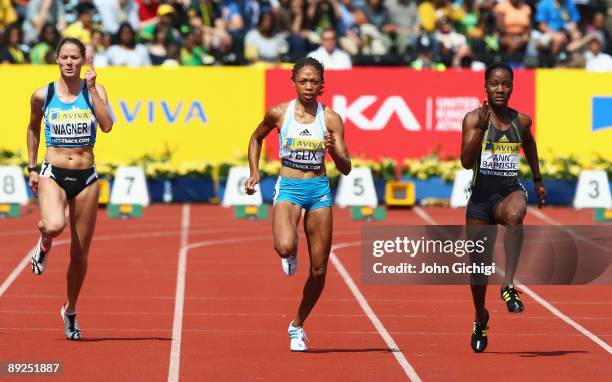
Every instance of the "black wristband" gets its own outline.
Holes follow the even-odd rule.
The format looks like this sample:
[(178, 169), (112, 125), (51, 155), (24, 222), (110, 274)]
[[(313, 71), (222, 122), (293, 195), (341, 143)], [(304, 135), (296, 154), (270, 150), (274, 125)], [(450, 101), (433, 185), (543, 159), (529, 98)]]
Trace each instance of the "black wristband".
[(541, 175), (540, 177), (537, 177), (533, 178), (533, 182), (536, 183), (534, 182), (538, 182), (542, 181)]
[(38, 174), (39, 170), (38, 172), (38, 168), (37, 166), (34, 166), (26, 168), (28, 169), (28, 172), (37, 172)]

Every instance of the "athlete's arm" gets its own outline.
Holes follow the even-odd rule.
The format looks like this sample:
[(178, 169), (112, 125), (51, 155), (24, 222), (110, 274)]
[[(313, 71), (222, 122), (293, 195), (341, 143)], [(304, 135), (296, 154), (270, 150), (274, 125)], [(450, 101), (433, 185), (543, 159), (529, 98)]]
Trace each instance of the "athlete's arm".
[[(40, 136), (41, 123), (43, 115), (43, 105), (46, 92), (46, 87), (43, 87), (36, 90), (32, 95), (30, 101), (30, 105), (31, 109), (30, 114), (30, 119), (27, 130), (28, 162), (28, 167), (37, 167), (37, 158)], [(29, 184), (33, 192), (38, 192), (38, 172), (33, 171), (28, 174), (30, 175)]]
[(472, 169), (477, 158), (481, 150), (482, 141), (489, 123), (490, 111), (485, 100), (481, 108), (477, 109), (466, 114), (463, 121), (462, 128), (461, 165), (467, 169)]
[(519, 112), (519, 120), (523, 128), (524, 136), (523, 143), (522, 145), (525, 156), (530, 166), (535, 185), (535, 189), (539, 199), (539, 208), (541, 208), (545, 203), (547, 192), (542, 182), (539, 166), (539, 161), (536, 143), (531, 131), (532, 119), (527, 115)]
[(255, 193), (255, 185), (259, 183), (260, 178), (259, 174), (258, 165), (264, 139), (271, 131), (277, 127), (281, 118), (284, 113), (283, 106), (287, 107), (284, 103), (270, 108), (266, 113), (262, 121), (255, 130), (251, 136), (249, 143), (248, 156), (250, 171), (250, 177), (245, 183), (247, 195), (251, 195)]
[(107, 133), (111, 131), (113, 125), (113, 121), (108, 106), (108, 97), (104, 87), (100, 84), (96, 84), (96, 79), (97, 75), (92, 63), (90, 69), (86, 71), (84, 77), (85, 77), (86, 85), (91, 95), (93, 106), (99, 126), (103, 132)]
[(325, 123), (328, 131), (326, 132), (325, 139), (326, 147), (340, 172), (345, 175), (349, 174), (351, 170), (351, 162), (347, 147), (344, 140), (344, 131), (342, 119), (336, 112), (329, 108), (326, 108), (325, 113)]

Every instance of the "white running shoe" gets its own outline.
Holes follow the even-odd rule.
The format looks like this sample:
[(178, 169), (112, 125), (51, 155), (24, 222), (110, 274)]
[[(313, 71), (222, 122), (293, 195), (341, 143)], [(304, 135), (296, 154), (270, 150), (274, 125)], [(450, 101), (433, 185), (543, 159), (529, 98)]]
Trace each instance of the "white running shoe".
[(32, 272), (36, 275), (41, 275), (44, 271), (50, 250), (50, 247), (45, 253), (42, 249), (42, 235), (32, 253), (31, 263), (32, 267)]
[(293, 327), (293, 321), (289, 324), (288, 332), (290, 340), (290, 350), (293, 352), (307, 352), (307, 347), (305, 342), (308, 341), (306, 334), (302, 327)]
[(76, 313), (72, 314), (67, 314), (65, 310), (65, 306), (63, 304), (60, 312), (65, 328), (65, 335), (66, 339), (71, 340), (81, 340), (81, 335), (80, 330), (76, 318)]
[(281, 258), (282, 267), (284, 272), (287, 276), (293, 276), (296, 272), (298, 263), (297, 260), (297, 251), (287, 258)]

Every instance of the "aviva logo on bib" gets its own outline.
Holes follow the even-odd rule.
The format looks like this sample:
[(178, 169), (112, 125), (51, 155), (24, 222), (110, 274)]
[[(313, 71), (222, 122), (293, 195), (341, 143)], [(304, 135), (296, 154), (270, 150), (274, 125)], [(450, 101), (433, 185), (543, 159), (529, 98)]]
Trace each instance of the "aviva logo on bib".
[(607, 129), (612, 128), (612, 97), (597, 96), (592, 98), (592, 121), (591, 130), (594, 132), (599, 130), (603, 130)]

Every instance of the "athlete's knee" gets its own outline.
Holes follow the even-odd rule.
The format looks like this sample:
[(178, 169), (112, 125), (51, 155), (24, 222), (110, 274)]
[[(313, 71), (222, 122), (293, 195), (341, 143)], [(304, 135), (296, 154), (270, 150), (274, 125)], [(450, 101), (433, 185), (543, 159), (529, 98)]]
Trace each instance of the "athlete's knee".
[(523, 224), (523, 222), (525, 215), (526, 211), (522, 209), (514, 209), (505, 212), (504, 216), (505, 224), (510, 225), (519, 225)]
[(54, 218), (50, 219), (42, 219), (42, 225), (44, 232), (53, 237), (60, 235), (63, 231), (66, 225), (65, 219), (58, 218)]
[(282, 240), (277, 240), (275, 243), (275, 249), (279, 255), (281, 257), (286, 258), (290, 256), (295, 252), (297, 247), (297, 243), (293, 240), (289, 239), (280, 239)]
[(315, 278), (323, 278), (326, 276), (327, 268), (327, 264), (322, 264), (320, 265), (311, 265), (310, 270), (310, 275)]

